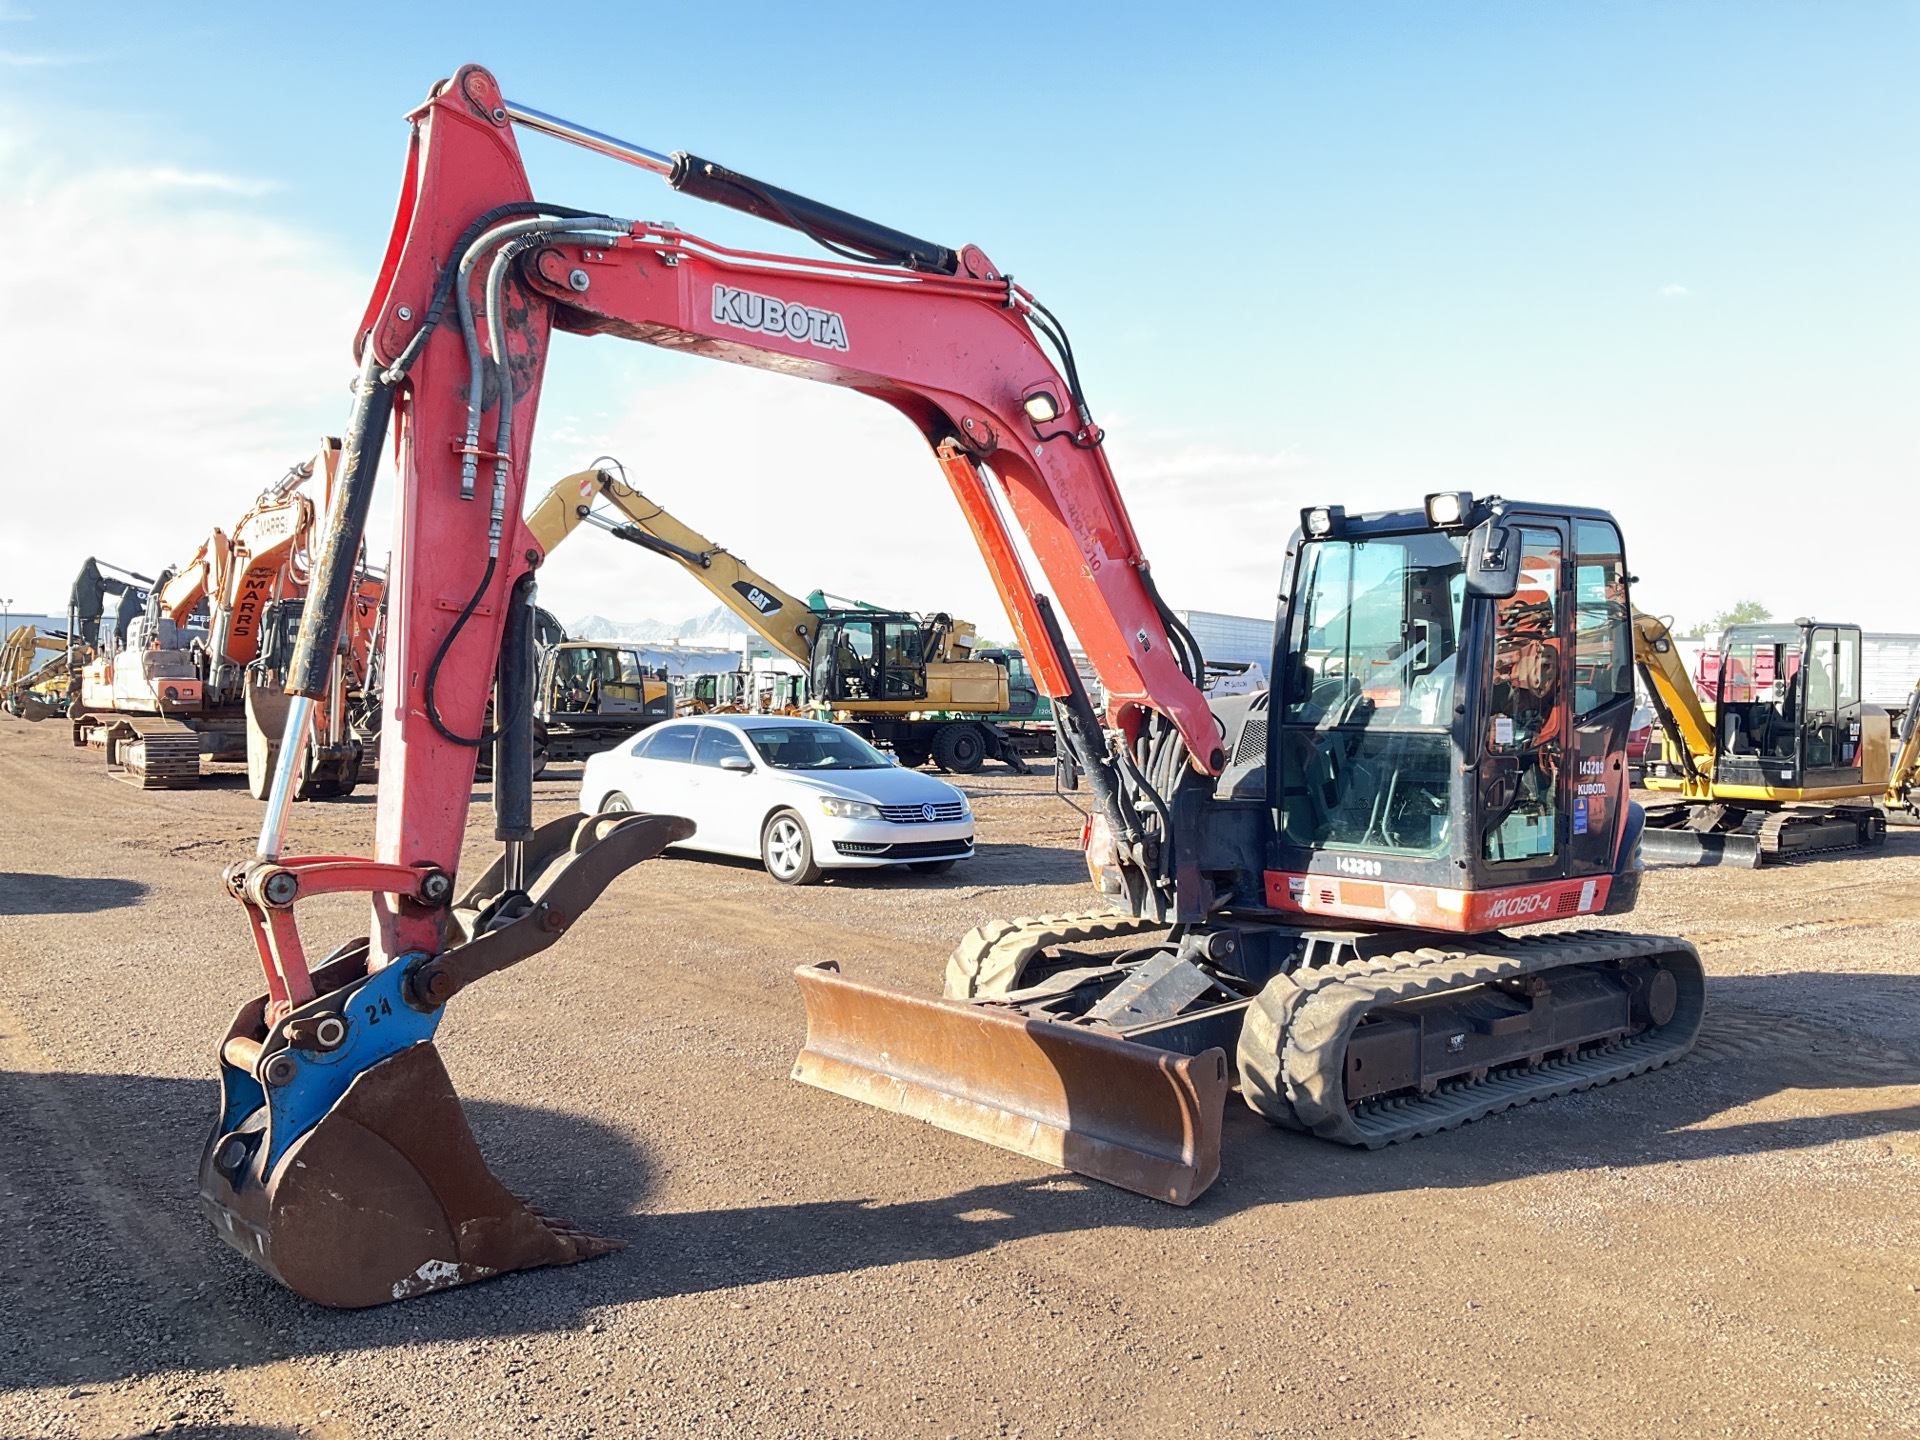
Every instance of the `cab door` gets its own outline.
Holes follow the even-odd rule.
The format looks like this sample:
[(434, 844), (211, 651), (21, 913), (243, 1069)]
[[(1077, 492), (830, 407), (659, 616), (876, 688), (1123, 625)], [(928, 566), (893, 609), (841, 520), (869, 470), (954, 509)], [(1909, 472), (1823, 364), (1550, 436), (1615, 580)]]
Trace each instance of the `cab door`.
[(1804, 788), (1812, 789), (1861, 784), (1860, 633), (1856, 627), (1819, 625), (1808, 631), (1802, 670), (1805, 721), (1802, 730)]
[(884, 623), (884, 642), (881, 652), (880, 698), (889, 701), (925, 700), (928, 696), (927, 663), (928, 644), (926, 635), (919, 623), (911, 620), (891, 619)]
[(1514, 595), (1489, 602), (1493, 621), (1483, 676), (1484, 696), (1477, 736), (1476, 870), (1478, 886), (1494, 889), (1562, 878), (1567, 872), (1567, 835), (1574, 788), (1566, 766), (1568, 702), (1572, 690), (1565, 580), (1567, 537), (1563, 522), (1526, 517), (1511, 524), (1520, 572)]
[(1577, 876), (1608, 874), (1614, 870), (1625, 823), (1629, 788), (1626, 767), (1627, 744), (1636, 706), (1629, 582), (1619, 531), (1611, 522), (1576, 518), (1571, 526), (1574, 543), (1572, 629), (1573, 662), (1569, 748), (1567, 825), (1570, 875)]

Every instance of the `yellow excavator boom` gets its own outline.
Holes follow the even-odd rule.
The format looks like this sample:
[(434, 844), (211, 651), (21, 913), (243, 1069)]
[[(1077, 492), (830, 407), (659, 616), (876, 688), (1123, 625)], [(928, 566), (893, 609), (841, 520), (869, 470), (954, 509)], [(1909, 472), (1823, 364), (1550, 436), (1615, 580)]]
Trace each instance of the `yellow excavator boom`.
[[(802, 667), (810, 666), (815, 617), (807, 605), (754, 571), (736, 556), (690, 528), (622, 480), (604, 471), (588, 470), (559, 480), (526, 519), (527, 526), (545, 554), (582, 523), (597, 524), (677, 562), (769, 643)], [(593, 503), (602, 497), (628, 519), (628, 525), (613, 525), (592, 514)]]
[(1665, 621), (1635, 609), (1633, 616), (1634, 661), (1654, 700), (1654, 707), (1669, 743), (1692, 781), (1704, 785), (1712, 779), (1715, 751), (1715, 730)]
[(1920, 808), (1912, 793), (1915, 780), (1920, 777), (1920, 713), (1915, 707), (1920, 705), (1920, 684), (1917, 684), (1908, 702), (1903, 726), (1904, 736), (1894, 753), (1883, 803), (1887, 809), (1913, 811)]

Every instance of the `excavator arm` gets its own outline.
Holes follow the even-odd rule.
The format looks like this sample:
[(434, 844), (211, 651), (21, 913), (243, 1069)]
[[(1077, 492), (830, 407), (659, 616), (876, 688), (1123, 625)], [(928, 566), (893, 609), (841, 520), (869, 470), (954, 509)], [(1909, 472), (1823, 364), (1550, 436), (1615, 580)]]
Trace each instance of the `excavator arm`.
[[(468, 983), (547, 948), (620, 872), (693, 832), (687, 820), (639, 814), (566, 817), (535, 827), (532, 802), (532, 579), (544, 547), (520, 516), (545, 363), (555, 329), (638, 341), (860, 391), (895, 408), (924, 435), (973, 533), (1059, 726), (1113, 832), (1124, 885), (1140, 922), (1203, 920), (1214, 897), (1177, 825), (1225, 763), (1222, 732), (1199, 688), (1203, 657), (1157, 593), (1057, 320), (974, 246), (949, 250), (685, 155), (664, 157), (509, 104), (488, 71), (466, 66), (419, 107), (390, 243), (359, 332), (355, 405), (286, 689), (293, 699), (255, 856), (225, 877), (251, 924), (268, 991), (240, 1011), (221, 1050), (222, 1108), (199, 1172), (203, 1206), (224, 1239), (302, 1294), (336, 1306), (380, 1303), (510, 1270), (581, 1260), (612, 1247), (518, 1202), (485, 1169), (431, 1040), (447, 1001)], [(1183, 1058), (980, 1007), (955, 1006), (946, 1028), (980, 1046), (971, 1073), (1017, 1080), (948, 1104), (927, 1076), (893, 1093), (925, 1096), (930, 1118), (1174, 1199), (1185, 1200), (1213, 1178), (1226, 1065), (1220, 1050)], [(375, 854), (371, 859), (283, 854), (298, 745), (328, 684), (383, 447), (395, 425), (398, 457)], [(797, 228), (844, 258), (814, 260), (733, 250), (672, 227), (533, 201), (513, 129), (516, 120), (643, 166), (683, 192)], [(310, 964), (293, 912), (307, 895), (354, 892), (371, 896), (371, 933)], [(492, 744), (494, 831), (502, 856), (462, 891), (456, 886), (477, 752)], [(1103, 727), (1071, 662), (1061, 621), (1028, 576), (1010, 527), (1017, 525), (1107, 692)], [(843, 1021), (889, 1000), (814, 971), (807, 1004), (834, 1003)], [(1128, 1117), (1151, 1113), (1160, 1139), (1143, 1146)], [(833, 1089), (863, 1083), (802, 1074)], [(482, 731), (491, 694), (498, 730)]]
[[(526, 518), (527, 530), (545, 559), (557, 544), (581, 524), (590, 524), (676, 562), (764, 639), (803, 668), (809, 666), (815, 618), (808, 606), (758, 574), (732, 553), (699, 534), (619, 478), (602, 470), (590, 470), (561, 479)], [(624, 524), (608, 520), (592, 509), (601, 498), (627, 518)]]
[(161, 613), (178, 625), (186, 624), (195, 608), (210, 594), (223, 594), (232, 557), (231, 545), (225, 533), (216, 527), (187, 564), (174, 572), (159, 588), (155, 598)]
[(1713, 775), (1715, 751), (1715, 729), (1692, 682), (1665, 620), (1636, 610), (1633, 615), (1634, 662), (1651, 697), (1667, 741), (1683, 767), (1690, 787), (1697, 785), (1704, 792)]

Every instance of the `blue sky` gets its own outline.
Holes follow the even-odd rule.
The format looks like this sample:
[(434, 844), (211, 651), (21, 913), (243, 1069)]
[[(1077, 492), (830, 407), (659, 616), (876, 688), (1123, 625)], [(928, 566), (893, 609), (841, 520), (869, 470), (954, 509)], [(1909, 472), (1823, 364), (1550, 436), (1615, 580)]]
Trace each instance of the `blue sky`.
[[(29, 253), (0, 301), (21, 344), (0, 377), (22, 407), (24, 467), (0, 482), (40, 524), (0, 540), (0, 593), (57, 599), (83, 553), (163, 565), (344, 420), (350, 332), (384, 240), (405, 143), (404, 111), (461, 62), (490, 64), (509, 95), (662, 150), (684, 148), (948, 244), (976, 241), (1067, 321), (1124, 490), (1172, 604), (1267, 612), (1286, 531), (1304, 503), (1403, 504), (1443, 487), (1611, 505), (1623, 520), (1645, 607), (1691, 618), (1741, 596), (1887, 629), (1920, 629), (1902, 564), (1874, 560), (1878, 529), (1908, 516), (1915, 477), (1920, 15), (1914, 4), (1514, 4), (970, 7), (913, 15), (861, 6), (626, 7), (610, 12), (494, 6), (57, 7), (15, 0), (0, 23), (0, 206)], [(991, 590), (924, 450), (899, 419), (857, 398), (600, 339), (555, 351), (532, 488), (609, 449), (625, 458), (643, 488), (783, 581), (997, 620)], [(644, 174), (530, 135), (522, 146), (542, 198), (672, 221), (718, 239), (805, 250), (799, 238), (678, 197)], [(585, 536), (550, 566), (542, 590), (561, 615), (681, 616), (706, 607), (692, 583)], [(88, 492), (114, 501), (83, 538), (39, 477), (79, 452), (106, 459)], [(50, 279), (78, 268), (83, 296)]]

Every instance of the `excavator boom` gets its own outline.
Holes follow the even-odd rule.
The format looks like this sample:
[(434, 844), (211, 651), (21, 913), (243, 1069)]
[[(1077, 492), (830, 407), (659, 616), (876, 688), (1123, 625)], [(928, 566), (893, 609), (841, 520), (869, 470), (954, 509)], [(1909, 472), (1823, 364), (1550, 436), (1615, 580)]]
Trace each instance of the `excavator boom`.
[[(730, 552), (697, 533), (621, 479), (605, 471), (590, 470), (560, 479), (527, 517), (527, 530), (545, 556), (581, 523), (593, 524), (678, 563), (772, 646), (804, 668), (810, 663), (814, 615), (804, 602), (786, 593)], [(591, 507), (602, 499), (626, 517), (625, 525), (602, 521)]]

